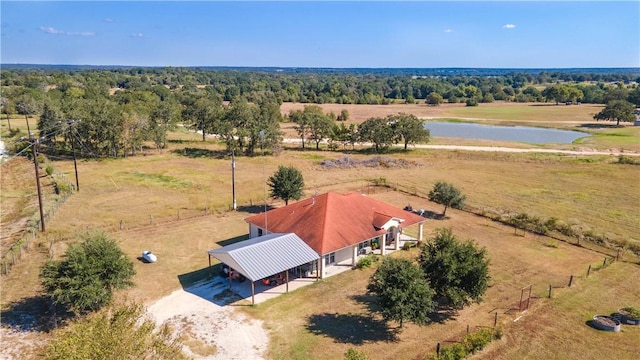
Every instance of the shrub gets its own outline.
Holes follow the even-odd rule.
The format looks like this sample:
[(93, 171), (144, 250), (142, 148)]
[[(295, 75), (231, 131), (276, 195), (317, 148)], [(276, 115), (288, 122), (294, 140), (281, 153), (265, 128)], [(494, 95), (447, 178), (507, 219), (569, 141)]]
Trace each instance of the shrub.
[(357, 263), (357, 268), (360, 269), (371, 266), (373, 262), (372, 256), (368, 255), (367, 256), (360, 258)]
[(466, 102), (466, 106), (478, 106), (478, 101), (475, 99), (468, 99)]
[(411, 242), (405, 242), (402, 248), (402, 250), (408, 251), (410, 250), (412, 246)]
[(640, 318), (640, 309), (637, 309), (633, 307), (626, 307), (622, 309), (631, 315), (629, 316), (635, 319)]
[(621, 155), (618, 157), (617, 164), (640, 165), (640, 161), (637, 161), (633, 159), (634, 158), (627, 156)]
[(455, 345), (445, 347), (441, 349), (440, 353), (439, 360), (459, 360), (464, 359), (467, 354), (466, 347), (462, 344), (453, 344)]
[(361, 351), (356, 350), (352, 348), (350, 348), (344, 355), (345, 360), (366, 360), (368, 359), (365, 353)]
[(45, 172), (46, 170), (47, 175), (51, 176), (53, 174), (54, 170), (54, 168), (50, 165), (46, 167)]
[(493, 340), (494, 336), (494, 331), (491, 329), (482, 329), (476, 332), (467, 334), (463, 339), (463, 343), (468, 354), (469, 353), (474, 353), (480, 350)]

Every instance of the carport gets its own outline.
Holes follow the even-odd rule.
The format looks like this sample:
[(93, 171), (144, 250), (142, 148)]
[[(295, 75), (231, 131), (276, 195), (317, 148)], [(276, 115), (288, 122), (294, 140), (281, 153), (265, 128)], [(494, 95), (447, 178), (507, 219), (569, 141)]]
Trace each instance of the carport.
[[(287, 293), (289, 280), (289, 270), (302, 265), (319, 260), (319, 255), (294, 233), (274, 233), (238, 242), (227, 246), (208, 251), (210, 270), (212, 256), (244, 276), (251, 281), (252, 304), (255, 304), (255, 281), (269, 277), (282, 272), (286, 274)], [(316, 268), (320, 264), (316, 263)]]

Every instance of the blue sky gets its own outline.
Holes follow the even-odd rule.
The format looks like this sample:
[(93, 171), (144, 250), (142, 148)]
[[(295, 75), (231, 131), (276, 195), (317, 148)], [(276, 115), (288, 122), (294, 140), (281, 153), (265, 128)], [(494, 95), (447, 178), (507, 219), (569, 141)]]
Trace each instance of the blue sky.
[(611, 2), (575, 1), (562, 2), (480, 1), (341, 2), (337, 1), (235, 2), (200, 1), (193, 2), (113, 1), (108, 2), (74, 1), (4, 1), (0, 2), (1, 24), (0, 62), (7, 64), (21, 63), (52, 64), (156, 66), (262, 66), (285, 67), (420, 67), (552, 68), (595, 67), (640, 67), (640, 1)]

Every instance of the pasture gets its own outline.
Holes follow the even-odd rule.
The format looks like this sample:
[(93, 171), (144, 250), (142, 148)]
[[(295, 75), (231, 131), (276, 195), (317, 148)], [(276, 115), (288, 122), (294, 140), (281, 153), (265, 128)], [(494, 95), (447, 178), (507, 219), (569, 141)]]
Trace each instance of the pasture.
[[(264, 206), (264, 180), (281, 165), (292, 165), (303, 171), (306, 195), (328, 191), (359, 191), (401, 207), (409, 204), (438, 214), (443, 207), (429, 202), (425, 196), (437, 180), (451, 182), (467, 196), (467, 205), (493, 213), (525, 213), (545, 219), (553, 217), (585, 231), (589, 230), (614, 239), (637, 241), (640, 230), (640, 187), (638, 166), (616, 164), (616, 158), (604, 156), (575, 156), (424, 150), (394, 151), (382, 157), (405, 160), (414, 165), (405, 167), (327, 168), (321, 162), (348, 156), (358, 160), (372, 157), (356, 152), (305, 151), (289, 146), (278, 156), (237, 157), (236, 182), (239, 211), (231, 212), (231, 160), (219, 144), (212, 141), (201, 142), (197, 135), (183, 131), (171, 134), (170, 149), (122, 159), (89, 160), (78, 163), (81, 190), (70, 197), (48, 222), (46, 234), (41, 233), (29, 252), (2, 281), (2, 312), (16, 303), (39, 296), (38, 269), (50, 252), (59, 257), (77, 233), (88, 228), (103, 228), (111, 232), (134, 262), (136, 270), (135, 287), (119, 295), (148, 304), (178, 288), (208, 276), (206, 250), (244, 238), (249, 228), (243, 219)], [(587, 266), (601, 264), (605, 254), (612, 255), (615, 251), (599, 248), (594, 251), (540, 236), (517, 236), (510, 227), (467, 212), (447, 210), (448, 219), (427, 221), (426, 238), (437, 227), (451, 227), (458, 238), (472, 240), (487, 248), (491, 262), (492, 284), (483, 301), (423, 328), (408, 324), (402, 333), (370, 312), (365, 288), (372, 269), (350, 271), (252, 308), (240, 306), (236, 308), (264, 321), (271, 337), (269, 359), (338, 358), (351, 347), (363, 350), (371, 359), (396, 358), (420, 358), (434, 350), (437, 342), (450, 342), (460, 338), (467, 326), (491, 326), (496, 312), (506, 335), (478, 357), (516, 359), (526, 356), (542, 358), (558, 354), (549, 350), (560, 347), (569, 359), (598, 358), (606, 348), (607, 355), (624, 358), (637, 341), (640, 330), (627, 328), (619, 334), (603, 334), (584, 324), (594, 313), (611, 312), (625, 304), (640, 306), (640, 294), (625, 280), (640, 277), (639, 260), (626, 253), (624, 262), (615, 263), (585, 278)], [(37, 209), (32, 182), (17, 176), (14, 202), (4, 194), (6, 169), (3, 164), (3, 225), (20, 220), (16, 208)], [(532, 307), (518, 322), (514, 322), (521, 287), (534, 284)], [(448, 117), (476, 117), (461, 105), (435, 107), (418, 106)], [(604, 128), (603, 133), (628, 135), (631, 148), (638, 146), (638, 132), (632, 128)], [(64, 160), (49, 163), (72, 180), (74, 175), (73, 162)], [(149, 267), (137, 260), (142, 250), (152, 250), (161, 260)], [(539, 115), (543, 106), (535, 107), (538, 118), (526, 113), (521, 116), (529, 121), (547, 121), (551, 115)], [(393, 112), (409, 111), (410, 105), (379, 105)], [(564, 111), (581, 111), (587, 107), (558, 105)], [(396, 252), (393, 256), (417, 256), (415, 250)], [(554, 298), (545, 299), (548, 286), (554, 286)], [(353, 107), (352, 121), (365, 120)], [(566, 287), (571, 274), (578, 276), (572, 288)], [(403, 192), (371, 185), (380, 182)], [(283, 206), (282, 202), (268, 199), (268, 206)], [(483, 116), (499, 118), (501, 110)], [(25, 162), (20, 171), (34, 170)], [(368, 111), (383, 116), (373, 105)], [(337, 114), (345, 106), (335, 104)], [(610, 346), (613, 338), (621, 346)]]

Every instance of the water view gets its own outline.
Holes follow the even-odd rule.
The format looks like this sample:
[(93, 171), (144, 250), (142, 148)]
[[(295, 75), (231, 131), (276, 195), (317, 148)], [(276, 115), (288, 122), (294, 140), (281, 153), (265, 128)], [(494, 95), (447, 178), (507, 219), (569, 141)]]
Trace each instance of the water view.
[(520, 126), (494, 126), (469, 123), (427, 122), (424, 126), (431, 131), (431, 136), (436, 137), (454, 137), (474, 139), (521, 142), (537, 144), (558, 143), (571, 143), (577, 139), (590, 136), (588, 133), (576, 131), (562, 130)]

